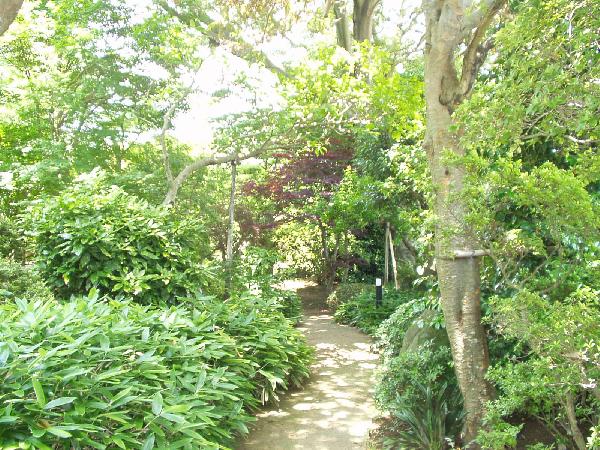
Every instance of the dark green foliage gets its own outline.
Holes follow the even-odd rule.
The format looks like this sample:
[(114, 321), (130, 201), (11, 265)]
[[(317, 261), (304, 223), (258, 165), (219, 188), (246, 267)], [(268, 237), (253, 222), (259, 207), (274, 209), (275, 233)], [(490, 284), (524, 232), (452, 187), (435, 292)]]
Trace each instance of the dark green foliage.
[(49, 289), (43, 281), (37, 271), (32, 267), (27, 267), (11, 261), (0, 258), (0, 300), (5, 299), (23, 298), (30, 299), (51, 299), (52, 295)]
[(263, 297), (267, 296), (273, 300), (277, 308), (281, 311), (283, 315), (293, 323), (296, 324), (300, 321), (302, 314), (302, 306), (300, 298), (296, 292), (282, 289), (272, 289), (269, 291), (263, 291), (262, 296)]
[(418, 400), (412, 403), (400, 405), (395, 417), (407, 428), (399, 430), (395, 436), (386, 439), (386, 446), (393, 449), (430, 450), (441, 450), (449, 448), (449, 443), (454, 442), (454, 437), (459, 433), (464, 415), (462, 411), (462, 401), (459, 389), (456, 385), (447, 385), (443, 383), (432, 385), (425, 385), (417, 382), (415, 386), (417, 391)]
[(100, 301), (93, 292), (88, 298), (78, 298), (62, 303), (52, 300), (18, 301), (0, 305), (0, 378), (4, 381), (0, 388), (0, 447), (25, 442), (40, 448), (109, 448), (146, 449), (159, 448), (218, 449), (230, 445), (235, 433), (246, 431), (246, 424), (252, 419), (248, 411), (289, 383), (297, 384), (307, 375), (311, 352), (299, 334), (282, 315), (269, 309), (268, 304), (256, 298), (246, 297), (217, 307), (207, 298), (201, 311), (178, 307), (159, 309), (128, 302)]
[(18, 260), (20, 261), (24, 259), (27, 252), (24, 240), (20, 238), (20, 231), (16, 223), (8, 217), (0, 212), (0, 258), (8, 258)]
[(203, 251), (202, 232), (193, 226), (193, 222), (187, 221), (178, 222), (171, 218), (167, 209), (152, 206), (115, 186), (107, 187), (103, 185), (101, 177), (92, 176), (87, 179), (80, 179), (74, 187), (60, 195), (32, 208), (29, 220), (35, 237), (38, 262), (43, 273), (60, 297), (83, 294), (93, 287), (97, 288), (101, 294), (108, 294), (118, 299), (129, 298), (141, 303), (166, 302), (176, 302), (178, 298), (186, 297), (201, 288), (206, 281), (197, 262)]

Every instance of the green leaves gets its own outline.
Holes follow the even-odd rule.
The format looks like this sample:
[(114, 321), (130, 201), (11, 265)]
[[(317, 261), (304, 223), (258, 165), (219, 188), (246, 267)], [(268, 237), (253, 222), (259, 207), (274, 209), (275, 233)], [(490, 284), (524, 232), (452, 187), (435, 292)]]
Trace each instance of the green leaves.
[(157, 393), (156, 393), (152, 401), (152, 410), (153, 414), (158, 415), (160, 415), (162, 411), (163, 407), (163, 398), (160, 392), (159, 392)]
[(154, 447), (155, 440), (155, 436), (154, 434), (150, 434), (144, 443), (141, 448), (143, 450), (152, 450)]
[(46, 404), (46, 399), (42, 385), (38, 379), (36, 378), (38, 377), (33, 377), (31, 380), (32, 385), (34, 390), (38, 405), (43, 408)]
[(54, 408), (72, 403), (76, 398), (77, 397), (62, 397), (53, 400), (49, 402), (43, 407), (45, 410), (49, 410)]
[[(175, 302), (179, 298), (189, 296), (204, 284), (203, 275), (198, 268), (197, 256), (192, 256), (192, 250), (185, 248), (187, 234), (200, 232), (195, 225), (187, 221), (176, 222), (166, 209), (154, 207), (114, 186), (104, 187), (104, 174), (96, 172), (80, 177), (80, 183), (57, 197), (33, 208), (27, 219), (36, 238), (39, 262), (46, 277), (60, 295), (64, 296), (88, 294), (91, 299), (99, 295), (108, 294), (118, 299), (128, 298), (143, 303), (162, 302)], [(110, 347), (110, 341), (101, 336), (100, 343), (104, 351)]]
[(203, 310), (193, 312), (181, 307), (158, 308), (141, 306), (135, 303), (100, 300), (93, 295), (64, 302), (42, 299), (0, 303), (0, 316), (7, 318), (0, 326), (0, 342), (10, 342), (11, 354), (0, 368), (0, 399), (0, 424), (0, 447), (26, 436), (25, 442), (40, 448), (62, 447), (67, 439), (75, 445), (98, 448), (116, 447), (129, 449), (166, 448), (175, 444), (192, 448), (225, 448), (252, 418), (249, 413), (263, 399), (272, 399), (290, 383), (299, 384), (307, 375), (312, 353), (300, 334), (280, 312), (273, 302), (250, 296), (231, 298), (227, 304), (209, 299), (198, 305)]

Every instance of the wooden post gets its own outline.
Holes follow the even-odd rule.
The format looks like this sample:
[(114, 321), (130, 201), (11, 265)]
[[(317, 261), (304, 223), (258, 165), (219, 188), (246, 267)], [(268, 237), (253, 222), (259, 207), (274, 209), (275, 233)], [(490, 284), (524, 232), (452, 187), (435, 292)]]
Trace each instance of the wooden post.
[(387, 284), (389, 280), (389, 243), (388, 236), (389, 226), (389, 222), (386, 222), (385, 236), (384, 253), (384, 277), (383, 284)]
[(391, 260), (392, 266), (392, 270), (394, 282), (395, 289), (399, 288), (397, 276), (397, 264), (395, 256), (394, 243), (392, 237), (391, 229), (390, 228), (388, 223), (387, 233), (387, 237), (389, 244), (388, 244), (390, 251)]

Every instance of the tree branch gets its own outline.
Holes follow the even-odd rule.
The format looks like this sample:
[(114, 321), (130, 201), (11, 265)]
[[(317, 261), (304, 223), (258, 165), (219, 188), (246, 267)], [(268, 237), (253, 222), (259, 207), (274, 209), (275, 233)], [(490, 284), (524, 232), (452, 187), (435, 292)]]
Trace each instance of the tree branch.
[(170, 187), (173, 183), (174, 178), (169, 154), (166, 143), (166, 133), (170, 126), (173, 115), (181, 103), (189, 94), (193, 89), (193, 85), (191, 85), (183, 91), (167, 110), (163, 117), (163, 123), (159, 137), (159, 139), (161, 146), (163, 161), (163, 165), (165, 170), (167, 181), (167, 185)]
[[(174, 203), (179, 190), (184, 181), (194, 172), (204, 167), (237, 161), (245, 160), (259, 156), (271, 150), (287, 148), (295, 148), (295, 146), (289, 145), (271, 145), (275, 137), (272, 133), (259, 147), (243, 155), (236, 152), (221, 156), (213, 156), (197, 159), (182, 169), (178, 175), (173, 178), (162, 204), (167, 205)], [(282, 133), (285, 135), (298, 124), (294, 123)]]
[(491, 14), (492, 18), (496, 13), (507, 0), (482, 0), (478, 8), (476, 9), (463, 20), (463, 28), (468, 35), (473, 29), (481, 27)]
[(483, 44), (481, 44), (492, 21), (507, 0), (491, 0), (483, 2), (486, 5), (481, 7), (465, 20), (466, 28), (470, 34), (471, 29), (475, 28), (463, 58), (463, 62), (460, 83), (460, 95), (463, 99), (470, 92), (480, 67), (493, 44), (493, 39), (490, 39)]
[[(250, 63), (261, 63), (268, 69), (286, 78), (291, 78), (290, 74), (271, 60), (265, 52), (255, 49), (252, 45), (245, 41), (234, 36), (231, 28), (210, 18), (206, 13), (201, 12), (193, 16), (184, 14), (168, 4), (166, 0), (158, 0), (157, 3), (165, 12), (176, 18), (182, 23), (196, 29), (206, 36), (213, 45), (224, 47), (232, 54)], [(200, 27), (195, 24), (194, 19), (206, 26)]]

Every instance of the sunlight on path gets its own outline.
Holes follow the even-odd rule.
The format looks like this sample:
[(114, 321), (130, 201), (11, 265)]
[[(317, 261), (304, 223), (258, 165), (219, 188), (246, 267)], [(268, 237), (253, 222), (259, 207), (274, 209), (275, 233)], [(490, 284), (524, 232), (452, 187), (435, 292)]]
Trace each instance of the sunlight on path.
[(335, 324), (331, 315), (324, 307), (325, 291), (321, 287), (301, 285), (297, 281), (295, 286), (302, 297), (305, 310), (304, 320), (299, 328), (305, 333), (309, 342), (316, 347), (317, 354), (312, 377), (303, 390), (286, 394), (278, 407), (263, 411), (258, 417), (258, 421), (248, 437), (237, 446), (238, 450), (323, 449), (339, 450), (364, 448), (371, 422), (376, 413), (372, 398), (373, 378), (378, 356), (369, 350), (371, 342), (370, 338), (356, 329)]

